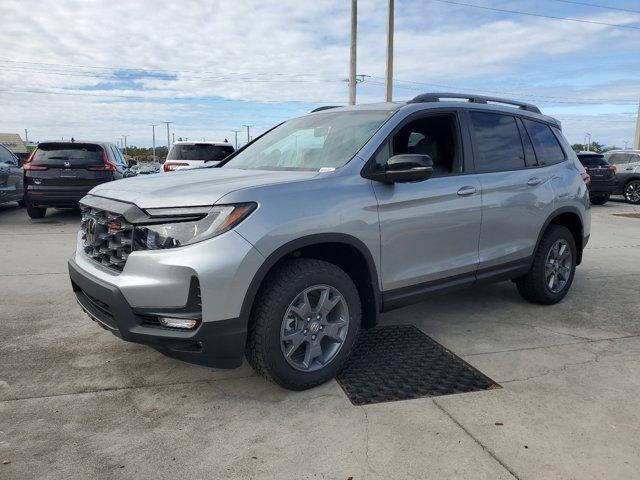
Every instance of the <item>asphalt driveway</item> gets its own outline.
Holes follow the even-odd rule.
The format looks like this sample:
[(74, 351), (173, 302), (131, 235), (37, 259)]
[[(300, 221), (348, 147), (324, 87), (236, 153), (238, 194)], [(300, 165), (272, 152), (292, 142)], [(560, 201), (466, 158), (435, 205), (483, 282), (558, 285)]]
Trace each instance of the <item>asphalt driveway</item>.
[(616, 216), (621, 213), (640, 213), (640, 208), (615, 201), (593, 209), (592, 237), (570, 293), (561, 304), (547, 308), (522, 301), (510, 281), (443, 296), (383, 315), (383, 324), (412, 323), (501, 385), (502, 389), (357, 407), (351, 404), (336, 381), (303, 393), (287, 392), (260, 379), (247, 365), (225, 372), (169, 360), (148, 347), (123, 342), (91, 322), (76, 305), (66, 273), (66, 261), (72, 252), (79, 221), (77, 212), (51, 211), (42, 221), (29, 220), (24, 210), (9, 205), (0, 207), (0, 479), (174, 478), (385, 479), (637, 479), (640, 461), (640, 219)]

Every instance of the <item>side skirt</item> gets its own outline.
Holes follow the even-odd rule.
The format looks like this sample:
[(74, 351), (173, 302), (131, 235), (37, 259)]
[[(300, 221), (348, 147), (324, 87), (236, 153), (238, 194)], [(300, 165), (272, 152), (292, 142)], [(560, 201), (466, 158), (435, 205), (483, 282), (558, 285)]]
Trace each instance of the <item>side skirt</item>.
[(475, 284), (500, 282), (517, 278), (527, 273), (531, 267), (532, 257), (525, 259), (479, 270), (475, 272), (439, 280), (432, 281), (382, 292), (382, 312), (388, 311), (425, 300), (434, 296), (469, 287)]

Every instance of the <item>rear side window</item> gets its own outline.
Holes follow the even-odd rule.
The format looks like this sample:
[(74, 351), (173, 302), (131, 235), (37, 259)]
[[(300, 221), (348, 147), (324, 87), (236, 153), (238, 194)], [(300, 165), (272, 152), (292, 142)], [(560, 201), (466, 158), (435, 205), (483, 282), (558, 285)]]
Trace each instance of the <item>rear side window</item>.
[(481, 112), (470, 112), (472, 126), (478, 154), (476, 169), (481, 172), (509, 171), (523, 169), (525, 165), (523, 147), (519, 130), (514, 116)]
[(67, 161), (70, 167), (81, 167), (103, 163), (103, 151), (101, 146), (94, 144), (72, 143), (41, 143), (38, 147), (32, 160), (32, 164), (37, 165), (60, 166), (66, 166)]
[(608, 166), (608, 162), (605, 159), (603, 155), (582, 155), (578, 154), (578, 158), (583, 166), (591, 167), (600, 166)]
[(543, 123), (522, 118), (522, 120), (533, 144), (539, 165), (552, 165), (564, 161), (565, 157), (564, 153), (555, 135), (549, 126)]
[(207, 144), (175, 144), (172, 147), (168, 155), (167, 160), (192, 160), (215, 161), (221, 161), (235, 151), (232, 146), (222, 146)]
[(17, 163), (14, 157), (9, 150), (5, 148), (6, 147), (0, 145), (0, 163), (12, 164), (16, 164)]

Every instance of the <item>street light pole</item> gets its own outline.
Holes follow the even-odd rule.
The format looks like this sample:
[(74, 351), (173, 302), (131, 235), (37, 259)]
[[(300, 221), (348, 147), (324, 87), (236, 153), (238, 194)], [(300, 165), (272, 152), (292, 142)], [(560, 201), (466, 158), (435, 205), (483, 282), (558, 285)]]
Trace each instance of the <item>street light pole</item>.
[(247, 131), (247, 143), (251, 142), (250, 141), (250, 127), (253, 125), (243, 125), (243, 127), (246, 127)]
[(392, 98), (393, 84), (392, 86), (393, 68), (393, 48), (394, 26), (394, 0), (388, 0), (388, 13), (387, 36), (387, 45), (386, 68), (386, 78), (385, 82), (386, 102), (391, 102)]
[(164, 121), (166, 122), (160, 122), (166, 124), (167, 132), (167, 156), (169, 151), (171, 147), (170, 138), (170, 134), (169, 125), (175, 122), (168, 122)]
[(122, 135), (122, 136), (124, 140), (124, 152), (126, 156), (127, 154), (127, 137), (130, 135)]
[(235, 148), (237, 151), (238, 145), (238, 133), (241, 131), (239, 130), (232, 130), (232, 131), (235, 135)]
[(357, 45), (357, 0), (352, 0), (351, 5), (351, 25), (350, 48), (350, 67), (348, 84), (349, 82), (349, 105), (355, 105), (356, 101), (356, 67)]
[(155, 126), (157, 126), (156, 124), (152, 124), (149, 126), (152, 126), (152, 134), (153, 162), (156, 163), (157, 161), (156, 153), (155, 134)]

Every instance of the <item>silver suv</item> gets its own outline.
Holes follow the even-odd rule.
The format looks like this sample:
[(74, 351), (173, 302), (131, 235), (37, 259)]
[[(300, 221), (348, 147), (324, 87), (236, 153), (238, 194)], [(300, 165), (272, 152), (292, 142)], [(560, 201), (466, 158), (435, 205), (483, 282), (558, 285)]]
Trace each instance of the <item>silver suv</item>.
[(226, 369), (239, 366), (245, 353), (250, 364), (261, 374), (288, 389), (305, 389), (329, 380), (339, 371), (350, 354), (360, 328), (373, 327), (379, 313), (419, 301), (433, 294), (486, 281), (513, 280), (524, 299), (541, 304), (555, 304), (567, 294), (590, 233), (589, 177), (562, 134), (558, 120), (542, 115), (535, 106), (501, 99), (444, 94), (425, 94), (406, 102), (323, 109), (276, 126), (214, 167), (118, 181), (98, 186), (82, 199), (83, 216), (75, 253), (69, 262), (70, 278), (79, 303), (94, 321), (124, 340), (147, 344), (176, 359)]

